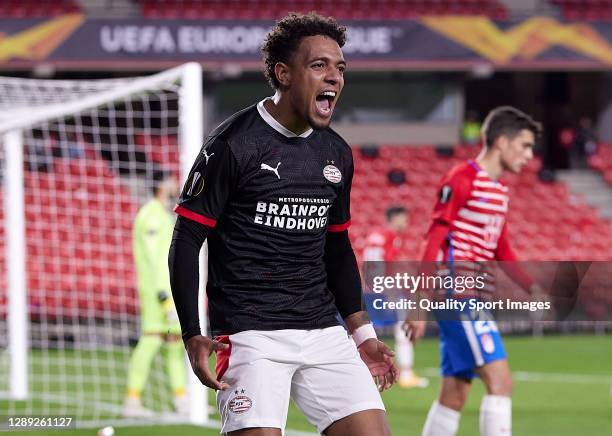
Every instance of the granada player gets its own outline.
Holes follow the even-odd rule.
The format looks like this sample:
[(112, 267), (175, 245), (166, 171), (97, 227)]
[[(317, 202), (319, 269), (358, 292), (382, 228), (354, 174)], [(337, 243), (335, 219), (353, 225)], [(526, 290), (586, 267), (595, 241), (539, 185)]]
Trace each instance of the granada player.
[[(471, 262), (506, 261), (500, 264), (507, 274), (519, 285), (533, 294), (540, 294), (541, 289), (520, 266), (512, 261), (518, 260), (510, 245), (506, 220), (508, 208), (508, 187), (499, 179), (504, 171), (519, 173), (524, 165), (533, 157), (533, 147), (542, 127), (526, 114), (512, 107), (504, 106), (491, 110), (482, 126), (483, 149), (477, 158), (456, 166), (443, 178), (433, 216), (433, 220), (428, 232), (424, 257), (425, 262), (442, 261), (452, 266), (454, 262), (463, 261)], [(473, 378), (478, 375), (485, 384), (486, 392), (480, 407), (480, 431), (483, 436), (511, 435), (511, 399), (512, 383), (510, 370), (499, 331), (494, 320), (481, 314), (477, 321), (471, 313), (463, 312), (455, 319), (438, 320), (440, 328), (442, 384), (438, 399), (431, 407), (423, 431), (423, 436), (443, 436), (456, 434), (459, 425), (460, 413), (467, 399)], [(410, 328), (423, 330), (424, 321), (410, 321)]]

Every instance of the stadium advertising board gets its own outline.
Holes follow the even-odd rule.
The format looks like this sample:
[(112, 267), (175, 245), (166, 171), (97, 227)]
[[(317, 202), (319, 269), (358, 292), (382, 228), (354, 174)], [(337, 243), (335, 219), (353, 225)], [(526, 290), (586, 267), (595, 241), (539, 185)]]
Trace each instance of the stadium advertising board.
[[(500, 69), (609, 69), (612, 65), (612, 23), (601, 22), (588, 24), (562, 22), (550, 17), (533, 17), (523, 21), (502, 23), (483, 17), (430, 16), (406, 21), (348, 21), (349, 39), (344, 51), (352, 68), (383, 69), (432, 69), (469, 70), (483, 64), (489, 64)], [(129, 19), (87, 19), (78, 13), (46, 19), (0, 19), (0, 68), (4, 70), (26, 69), (42, 62), (66, 69), (105, 69), (158, 68), (188, 61), (196, 61), (211, 69), (227, 63), (254, 69), (260, 68), (259, 47), (272, 22), (230, 20), (220, 21)]]

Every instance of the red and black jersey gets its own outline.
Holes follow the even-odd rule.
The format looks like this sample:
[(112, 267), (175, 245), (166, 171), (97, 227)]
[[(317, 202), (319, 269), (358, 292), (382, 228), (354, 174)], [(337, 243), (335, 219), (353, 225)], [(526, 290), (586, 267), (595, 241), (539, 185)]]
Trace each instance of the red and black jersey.
[(344, 231), (350, 226), (350, 192), (353, 173), (353, 162), (350, 148), (342, 138), (330, 129), (310, 130), (299, 136), (294, 135), (270, 116), (261, 102), (230, 117), (209, 136), (194, 164), (175, 210), (178, 214), (212, 228), (208, 237), (208, 281), (207, 288), (210, 322), (213, 335), (231, 334), (246, 330), (307, 329), (321, 328), (337, 325), (334, 298), (327, 288), (323, 257), (327, 231)]

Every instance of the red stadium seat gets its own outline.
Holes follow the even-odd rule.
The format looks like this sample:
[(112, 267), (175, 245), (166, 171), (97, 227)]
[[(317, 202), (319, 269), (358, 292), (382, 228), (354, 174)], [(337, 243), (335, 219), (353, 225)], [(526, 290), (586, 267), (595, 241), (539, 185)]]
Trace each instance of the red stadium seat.
[[(26, 229), (28, 285), (33, 317), (76, 316), (86, 310), (96, 310), (91, 295), (92, 291), (99, 299), (109, 300), (108, 283), (112, 283), (125, 294), (133, 295), (132, 289), (135, 283), (133, 259), (131, 253), (131, 225), (138, 206), (134, 203), (130, 194), (100, 156), (89, 156), (86, 166), (84, 161), (58, 158), (53, 161), (53, 173), (25, 171), (26, 218), (28, 225)], [(177, 139), (157, 138), (159, 144)], [(0, 282), (5, 283), (4, 270), (0, 270)], [(113, 306), (123, 314), (126, 309)], [(133, 303), (129, 310), (135, 312)]]
[(612, 12), (612, 4), (607, 0), (551, 0), (551, 2), (560, 8), (565, 19), (570, 20), (575, 20), (598, 21), (610, 19)]
[(163, 2), (154, 2), (150, 0), (140, 1), (142, 15), (148, 18), (223, 19), (275, 19), (286, 15), (289, 11), (304, 12), (314, 11), (323, 15), (331, 15), (341, 19), (369, 20), (386, 19), (407, 19), (422, 15), (445, 14), (483, 15), (502, 20), (507, 19), (507, 12), (503, 4), (495, 0), (432, 0), (428, 1), (408, 0), (342, 0), (338, 1), (328, 0), (293, 0), (289, 1), (275, 0), (228, 1), (210, 0), (195, 1), (191, 0), (167, 0)]
[[(409, 259), (418, 259), (421, 239), (428, 226), (435, 199), (437, 186), (442, 174), (455, 164), (473, 156), (477, 150), (471, 147), (457, 147), (453, 158), (438, 157), (433, 146), (412, 147), (380, 146), (378, 158), (362, 158), (358, 149), (354, 150), (356, 170), (352, 193), (353, 205), (352, 210), (353, 224), (351, 235), (356, 246), (363, 245), (363, 240), (372, 227), (382, 225), (382, 215), (386, 207), (399, 202), (409, 209), (412, 233), (418, 235), (415, 240), (406, 247), (402, 255)], [(511, 188), (511, 211), (509, 217), (510, 228), (521, 257), (529, 260), (566, 259), (570, 252), (574, 259), (605, 259), (604, 248), (612, 245), (612, 235), (608, 224), (599, 217), (596, 211), (582, 204), (575, 205), (571, 203), (567, 187), (563, 183), (545, 184), (538, 180), (537, 173), (542, 163), (536, 158), (519, 177), (508, 177)], [(391, 168), (402, 167), (407, 173), (407, 183), (399, 187), (387, 187), (386, 174)], [(563, 216), (563, 221), (559, 222), (559, 216)], [(608, 251), (607, 260), (612, 256)]]
[(80, 8), (77, 2), (72, 0), (3, 0), (0, 4), (0, 17), (21, 18), (32, 18), (54, 16), (69, 13), (79, 12)]

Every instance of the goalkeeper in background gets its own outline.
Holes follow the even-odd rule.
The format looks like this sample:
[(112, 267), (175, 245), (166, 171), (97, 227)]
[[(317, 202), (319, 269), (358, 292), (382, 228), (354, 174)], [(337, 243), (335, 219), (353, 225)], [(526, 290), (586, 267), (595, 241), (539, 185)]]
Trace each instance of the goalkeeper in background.
[(174, 396), (174, 404), (176, 412), (187, 415), (186, 388), (186, 372), (181, 330), (170, 289), (167, 259), (175, 221), (168, 207), (174, 203), (178, 194), (178, 180), (170, 173), (156, 171), (153, 176), (153, 198), (143, 205), (138, 212), (133, 226), (133, 250), (137, 270), (140, 304), (141, 336), (130, 360), (127, 384), (127, 397), (125, 401), (123, 413), (125, 417), (152, 417), (154, 412), (142, 406), (140, 397), (148, 377), (153, 360), (164, 344), (166, 369)]

